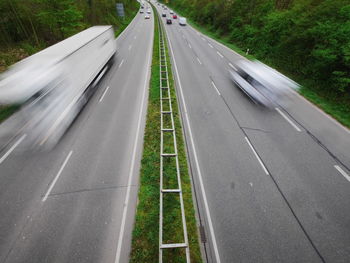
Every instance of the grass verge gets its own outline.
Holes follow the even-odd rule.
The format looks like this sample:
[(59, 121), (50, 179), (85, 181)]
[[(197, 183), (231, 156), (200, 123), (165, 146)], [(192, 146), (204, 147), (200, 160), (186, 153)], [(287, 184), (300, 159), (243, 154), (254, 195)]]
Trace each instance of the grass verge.
[[(300, 94), (331, 116), (346, 127), (350, 128), (350, 95), (345, 98), (336, 98), (333, 96), (331, 97), (318, 91), (307, 84), (309, 81), (304, 79), (296, 78), (296, 80), (303, 86), (299, 91)], [(232, 50), (245, 57), (249, 59), (256, 59), (253, 55), (247, 54), (242, 50), (231, 42), (228, 37), (223, 36), (207, 27), (196, 23), (192, 18), (187, 18), (189, 24), (196, 29), (202, 33), (226, 46)], [(174, 8), (175, 11), (179, 14), (181, 14), (181, 11)], [(269, 65), (279, 70), (279, 69), (270, 63), (266, 63)], [(260, 60), (265, 63), (267, 61)], [(173, 7), (170, 3), (169, 6)]]
[[(159, 239), (159, 197), (160, 149), (160, 93), (159, 82), (160, 78), (159, 65), (159, 32), (158, 23), (156, 19), (155, 24), (154, 42), (149, 93), (147, 119), (144, 138), (144, 146), (141, 164), (140, 179), (140, 187), (138, 197), (139, 202), (137, 208), (136, 219), (132, 237), (132, 249), (130, 258), (130, 262), (158, 262), (159, 250), (158, 251)], [(167, 51), (169, 75), (170, 84), (178, 150), (182, 187), (191, 257), (191, 262), (202, 262), (198, 240), (196, 220), (192, 199), (190, 178), (188, 173), (186, 152), (184, 147), (183, 136), (179, 113), (177, 104), (175, 88), (171, 68), (169, 55)], [(167, 212), (164, 215), (164, 242), (171, 241), (182, 241), (182, 229), (176, 223), (179, 219), (179, 213), (178, 200), (170, 196), (164, 203), (164, 208)], [(185, 262), (184, 253), (185, 249), (169, 250), (163, 254), (163, 262)], [(165, 179), (165, 184), (172, 185), (174, 181), (171, 178)], [(169, 170), (167, 174), (170, 175), (175, 171), (169, 167)], [(155, 8), (153, 14), (157, 14)]]

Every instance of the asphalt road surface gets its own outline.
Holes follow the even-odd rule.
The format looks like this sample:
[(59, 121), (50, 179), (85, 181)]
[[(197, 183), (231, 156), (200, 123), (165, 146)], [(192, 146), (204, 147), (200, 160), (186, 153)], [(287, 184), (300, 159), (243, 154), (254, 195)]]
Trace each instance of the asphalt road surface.
[[(207, 240), (203, 247), (205, 256), (209, 262), (350, 262), (350, 132), (338, 124), (297, 94), (288, 107), (268, 110), (256, 105), (241, 91), (233, 85), (228, 76), (228, 71), (240, 56), (213, 40), (203, 35), (190, 26), (180, 26), (175, 18), (172, 25), (165, 25), (165, 18), (162, 18), (170, 43), (170, 49), (187, 144), (198, 206), (200, 222), (204, 227)], [(159, 13), (163, 11), (161, 7), (157, 6)]]
[(131, 233), (136, 206), (139, 168), (147, 103), (149, 74), (153, 39), (153, 14), (149, 20), (144, 20), (144, 14), (137, 14), (134, 20), (117, 39), (118, 53), (115, 64), (102, 79), (99, 84), (99, 88), (58, 145), (51, 152), (23, 152), (21, 146), (25, 139), (17, 138), (0, 151), (0, 262), (113, 262), (127, 262), (130, 249)]

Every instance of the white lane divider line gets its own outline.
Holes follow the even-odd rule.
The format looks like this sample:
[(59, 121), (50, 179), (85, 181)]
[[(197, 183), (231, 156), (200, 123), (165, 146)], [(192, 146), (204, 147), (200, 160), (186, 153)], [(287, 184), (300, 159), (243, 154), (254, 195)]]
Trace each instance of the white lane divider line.
[(301, 129), (291, 120), (278, 108), (275, 108), (278, 113), (288, 122), (299, 132), (301, 132)]
[(218, 50), (217, 53), (222, 59), (223, 57), (223, 56)]
[(207, 40), (203, 37), (200, 38), (204, 41), (205, 41)]
[(192, 49), (191, 45), (189, 44), (188, 44), (190, 49)]
[(108, 85), (101, 97), (99, 101), (100, 103), (102, 101), (109, 88), (109, 87)]
[(220, 257), (217, 244), (212, 221), (211, 217), (208, 203), (203, 182), (201, 170), (200, 168), (196, 150), (193, 137), (191, 128), (187, 111), (187, 108), (183, 93), (181, 82), (178, 71), (177, 65), (172, 46), (170, 39), (168, 39), (168, 41), (174, 64), (175, 71), (178, 82), (179, 89), (183, 106), (184, 106), (184, 117), (186, 121), (189, 132), (189, 135), (193, 153), (195, 161), (196, 169), (197, 170), (200, 187), (203, 199), (206, 215), (208, 221), (209, 231), (211, 236), (212, 244), (214, 249), (214, 253), (216, 261), (216, 263), (221, 263)]
[(132, 46), (133, 45), (129, 45), (128, 50), (131, 50)]
[(219, 96), (221, 96), (221, 94), (217, 88), (214, 82), (212, 80), (211, 84), (212, 82), (212, 85), (215, 89)]
[(5, 160), (18, 145), (23, 141), (26, 136), (26, 134), (23, 134), (12, 146), (0, 159), (0, 164)]
[(200, 65), (202, 65), (202, 63), (198, 57), (197, 56), (197, 60)]
[(118, 67), (118, 68), (122, 68), (121, 67), (124, 62), (124, 60), (123, 58), (121, 62)]
[(210, 48), (212, 48), (214, 47), (209, 43), (208, 44)]
[(65, 160), (61, 166), (61, 167), (58, 172), (51, 184), (45, 195), (42, 200), (42, 202), (45, 202), (47, 199), (52, 190), (56, 183), (63, 170), (68, 162), (73, 152), (72, 149), (67, 156)]
[(236, 70), (238, 69), (234, 66), (232, 65), (234, 64), (229, 63), (229, 66), (235, 70)]
[(344, 176), (346, 180), (347, 179), (350, 183), (350, 177), (340, 166), (336, 165), (333, 166), (338, 170), (338, 172)]
[(269, 175), (269, 173), (267, 169), (258, 155), (251, 143), (247, 137), (245, 137), (245, 139), (253, 152), (255, 156), (258, 160), (261, 166), (266, 174), (267, 175)]
[[(123, 207), (123, 211), (121, 225), (118, 240), (115, 261), (115, 263), (119, 263), (120, 261), (122, 245), (124, 237), (125, 226), (126, 222), (126, 218), (129, 205), (131, 186), (132, 181), (135, 167), (136, 156), (139, 137), (142, 124), (142, 117), (144, 113), (144, 106), (146, 98), (146, 93), (149, 81), (150, 75), (150, 70), (149, 70), (151, 63), (152, 53), (150, 48), (149, 52), (147, 65), (146, 63), (145, 68), (145, 72), (148, 72), (145, 75), (145, 79), (140, 110), (138, 118), (137, 128), (133, 148), (130, 170), (129, 169), (127, 188), (126, 194)], [(153, 32), (150, 37), (150, 47), (153, 47)]]

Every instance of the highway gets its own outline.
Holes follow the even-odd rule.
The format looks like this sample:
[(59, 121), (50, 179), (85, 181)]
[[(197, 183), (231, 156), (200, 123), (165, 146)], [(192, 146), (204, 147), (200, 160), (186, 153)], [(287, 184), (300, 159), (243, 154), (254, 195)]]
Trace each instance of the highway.
[[(211, 262), (350, 262), (350, 244), (350, 132), (296, 93), (289, 106), (268, 110), (256, 105), (241, 91), (233, 85), (227, 72), (241, 56), (189, 26), (179, 26), (175, 19), (173, 25), (166, 25), (162, 17), (169, 41), (169, 46), (189, 161), (199, 224), (204, 227), (206, 241), (203, 245), (203, 260)], [(117, 39), (118, 53), (115, 63), (100, 81), (99, 88), (53, 151), (24, 152), (25, 136), (19, 136), (8, 142), (0, 139), (0, 262), (128, 262), (136, 206), (140, 163), (148, 95), (148, 88), (155, 19), (151, 13), (151, 19), (144, 19), (144, 14), (137, 14), (134, 20)], [(163, 10), (157, 5), (160, 14)]]
[(128, 262), (131, 240), (131, 234), (136, 206), (139, 168), (141, 155), (148, 94), (148, 88), (153, 39), (153, 18), (145, 20), (143, 14), (138, 14), (126, 30), (117, 38), (118, 54), (114, 65), (105, 75), (99, 83), (99, 88), (60, 142), (52, 151), (43, 151), (27, 152), (22, 149), (25, 144), (25, 137), (15, 138), (4, 148), (1, 144), (0, 162), (0, 262), (122, 262)]
[[(228, 75), (228, 70), (233, 66), (235, 61), (242, 58), (237, 54), (189, 26), (180, 26), (175, 18), (172, 25), (167, 25), (162, 17), (169, 40), (174, 73), (192, 174), (199, 219), (205, 230), (207, 242), (203, 246), (205, 259), (210, 262), (350, 262), (350, 211), (349, 207), (350, 193), (350, 134), (348, 130), (337, 123), (298, 94), (288, 107), (267, 110), (255, 104), (240, 90), (233, 85)], [(164, 11), (161, 7), (157, 6), (160, 15)]]

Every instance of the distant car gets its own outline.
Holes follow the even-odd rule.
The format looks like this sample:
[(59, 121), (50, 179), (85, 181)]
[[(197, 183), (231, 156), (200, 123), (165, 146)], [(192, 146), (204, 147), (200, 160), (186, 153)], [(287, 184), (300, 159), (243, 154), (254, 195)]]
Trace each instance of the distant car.
[(180, 17), (179, 20), (179, 25), (184, 26), (186, 26), (187, 22), (186, 18), (184, 17)]
[(143, 14), (145, 12), (142, 10), (140, 10), (140, 13)]
[(145, 19), (150, 19), (150, 15), (146, 14), (145, 17)]
[(172, 24), (172, 19), (171, 18), (167, 18), (166, 21), (167, 24)]
[(177, 15), (175, 13), (173, 16), (173, 19), (177, 19)]
[(163, 12), (162, 15), (162, 17), (166, 17), (166, 13)]
[(150, 9), (146, 11), (148, 12), (146, 13), (151, 14), (151, 10)]
[(169, 13), (172, 14), (174, 13), (171, 9)]
[(144, 9), (144, 6), (141, 6), (141, 9)]

